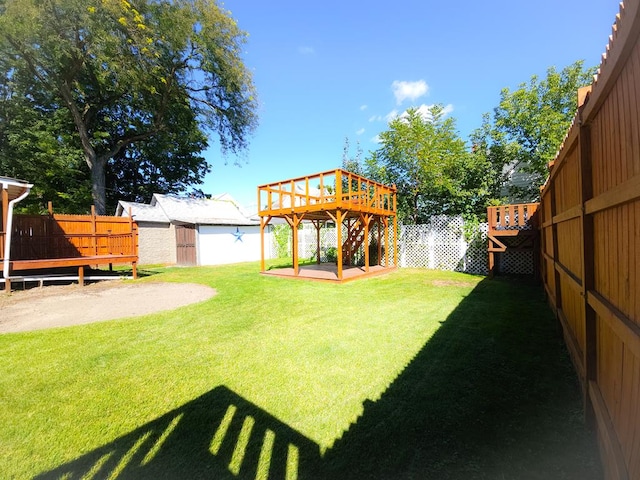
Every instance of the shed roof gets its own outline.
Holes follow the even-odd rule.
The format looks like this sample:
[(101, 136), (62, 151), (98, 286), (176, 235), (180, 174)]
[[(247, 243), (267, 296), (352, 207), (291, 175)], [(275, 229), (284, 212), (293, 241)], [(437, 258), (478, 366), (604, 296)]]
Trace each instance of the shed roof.
[(229, 194), (222, 194), (210, 199), (182, 197), (162, 194), (154, 194), (150, 204), (120, 201), (115, 215), (128, 216), (129, 207), (135, 220), (148, 222), (209, 225), (258, 225), (260, 221), (247, 215)]

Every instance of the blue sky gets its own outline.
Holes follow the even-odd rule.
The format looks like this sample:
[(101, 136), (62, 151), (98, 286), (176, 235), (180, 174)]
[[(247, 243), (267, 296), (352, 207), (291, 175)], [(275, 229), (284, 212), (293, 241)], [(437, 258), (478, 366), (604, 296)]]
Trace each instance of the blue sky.
[(539, 0), (526, 2), (509, 0), (460, 1), (398, 0), (391, 2), (372, 2), (341, 0), (304, 1), (300, 0), (225, 0), (223, 6), (249, 35), (243, 60), (252, 73), (258, 93), (260, 123), (244, 156), (223, 158), (214, 140), (205, 155), (212, 168), (202, 188), (206, 193), (229, 193), (245, 206), (256, 204), (256, 186), (341, 167), (345, 138), (349, 139), (352, 157), (359, 142), (365, 156), (377, 148), (375, 136), (387, 129), (388, 116), (421, 105), (444, 104), (455, 119), (460, 137), (466, 140), (471, 132), (480, 126), (482, 114), (497, 106), (502, 87), (514, 89), (535, 74), (543, 76), (550, 65), (560, 69), (582, 58), (588, 66), (599, 65), (618, 9), (618, 0)]

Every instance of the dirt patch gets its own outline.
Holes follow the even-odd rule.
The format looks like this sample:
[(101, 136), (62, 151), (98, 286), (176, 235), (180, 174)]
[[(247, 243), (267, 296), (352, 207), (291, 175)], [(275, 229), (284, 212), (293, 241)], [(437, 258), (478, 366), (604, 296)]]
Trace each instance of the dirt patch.
[(127, 317), (138, 316), (172, 309), (209, 299), (216, 293), (215, 289), (199, 284), (173, 283), (130, 283), (122, 284), (118, 280), (93, 284), (83, 287), (77, 285), (53, 286), (14, 292), (10, 294), (0, 293), (0, 333), (17, 332), (76, 325)]

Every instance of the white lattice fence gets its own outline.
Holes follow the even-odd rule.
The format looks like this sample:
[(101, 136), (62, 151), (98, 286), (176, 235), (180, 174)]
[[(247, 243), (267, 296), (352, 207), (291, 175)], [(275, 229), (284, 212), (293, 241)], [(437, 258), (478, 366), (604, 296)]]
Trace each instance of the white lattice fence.
[[(419, 225), (404, 225), (399, 227), (398, 250), (398, 266), (451, 270), (477, 274), (487, 274), (487, 237), (488, 227), (486, 223), (479, 224), (475, 232), (471, 232), (470, 238), (465, 238), (463, 218), (459, 216), (433, 216), (429, 224)], [(533, 274), (533, 255), (529, 252), (508, 252), (501, 255), (499, 273), (518, 274)], [(299, 240), (298, 248), (300, 259), (314, 260), (317, 254), (316, 229), (312, 224), (305, 224), (298, 234)], [(337, 253), (337, 236), (335, 227), (323, 228), (320, 232), (320, 250), (322, 263), (332, 261)], [(356, 263), (364, 263), (364, 244), (356, 256)], [(393, 264), (393, 235), (391, 234), (388, 248), (390, 260)], [(287, 256), (291, 256), (291, 240), (289, 236)], [(375, 231), (370, 233), (370, 240), (377, 237)], [(343, 225), (343, 238), (346, 238), (346, 229)], [(382, 239), (383, 248), (386, 249), (384, 235)], [(272, 246), (271, 250), (275, 253), (276, 247)], [(292, 236), (289, 228), (288, 235)]]
[(486, 260), (487, 251), (486, 242), (486, 236), (487, 228), (486, 224), (481, 224), (477, 232), (472, 235), (471, 241), (466, 242), (464, 232), (464, 223), (462, 217), (456, 216), (433, 216), (429, 224), (417, 225), (405, 225), (400, 228), (399, 249), (399, 267), (419, 267), (443, 270), (452, 270), (473, 273), (487, 273)]

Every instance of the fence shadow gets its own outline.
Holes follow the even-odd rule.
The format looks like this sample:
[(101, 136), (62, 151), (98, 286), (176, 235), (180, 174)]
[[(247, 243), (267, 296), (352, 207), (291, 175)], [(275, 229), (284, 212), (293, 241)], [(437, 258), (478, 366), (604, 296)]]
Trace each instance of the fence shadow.
[(390, 479), (409, 478), (432, 479), (548, 479), (598, 479), (602, 477), (595, 440), (583, 426), (581, 397), (577, 381), (556, 324), (544, 302), (540, 290), (520, 280), (500, 279), (482, 281), (459, 305), (378, 400), (364, 403), (364, 412), (322, 457), (318, 444), (223, 385), (119, 439), (40, 476), (39, 479), (68, 478), (207, 478)]
[(580, 389), (556, 322), (545, 304), (540, 287), (531, 279), (509, 277), (492, 280), (483, 280), (458, 306), (377, 401), (365, 402), (363, 415), (348, 429), (323, 458), (323, 478), (340, 479), (363, 478), (390, 479), (402, 478), (445, 479), (602, 479), (596, 440), (584, 425)]

